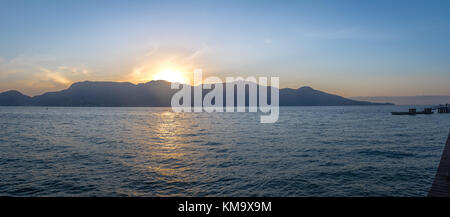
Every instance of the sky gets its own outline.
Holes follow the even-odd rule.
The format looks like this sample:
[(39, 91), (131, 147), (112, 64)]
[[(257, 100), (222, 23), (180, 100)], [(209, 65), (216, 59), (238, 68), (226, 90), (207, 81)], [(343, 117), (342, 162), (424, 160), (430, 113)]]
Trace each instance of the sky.
[(134, 83), (143, 83), (173, 73), (189, 78), (194, 69), (202, 68), (204, 76), (217, 76), (221, 78), (228, 76), (253, 76), (280, 77), (280, 87), (297, 88), (305, 86), (348, 97), (355, 96), (402, 96), (425, 95), (450, 95), (450, 1), (376, 0), (303, 1), (223, 0), (144, 1), (122, 0), (0, 0), (0, 92), (13, 89), (32, 96), (69, 87), (73, 82), (89, 80), (94, 81), (128, 81)]

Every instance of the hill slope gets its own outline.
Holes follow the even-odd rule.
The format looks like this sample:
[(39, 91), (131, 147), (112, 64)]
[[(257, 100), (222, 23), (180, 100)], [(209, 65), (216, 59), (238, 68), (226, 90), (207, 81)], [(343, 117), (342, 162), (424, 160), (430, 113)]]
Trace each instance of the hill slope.
[(24, 95), (18, 91), (12, 90), (11, 91), (7, 91), (2, 93), (0, 93), (0, 105), (5, 106), (24, 106), (29, 105), (31, 98), (31, 97)]

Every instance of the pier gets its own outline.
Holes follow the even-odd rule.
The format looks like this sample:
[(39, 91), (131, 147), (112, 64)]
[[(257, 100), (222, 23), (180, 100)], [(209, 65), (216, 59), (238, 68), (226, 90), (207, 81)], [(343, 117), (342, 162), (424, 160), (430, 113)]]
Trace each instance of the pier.
[(436, 106), (433, 108), (426, 108), (422, 111), (418, 112), (417, 111), (415, 108), (411, 108), (407, 111), (409, 112), (391, 112), (392, 115), (408, 115), (427, 114), (434, 114), (433, 110), (437, 110), (439, 114), (440, 113), (450, 113), (450, 104), (444, 104), (446, 105), (439, 104), (441, 105)]
[(434, 181), (428, 195), (430, 197), (450, 197), (450, 132), (444, 148), (438, 168)]
[(444, 105), (440, 105), (436, 108), (438, 111), (438, 113), (450, 113), (450, 105), (448, 104)]

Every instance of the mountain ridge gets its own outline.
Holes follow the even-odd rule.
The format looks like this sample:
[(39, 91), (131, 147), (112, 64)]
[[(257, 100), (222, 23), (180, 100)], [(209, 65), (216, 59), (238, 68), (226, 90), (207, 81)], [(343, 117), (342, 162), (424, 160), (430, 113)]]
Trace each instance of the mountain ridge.
[[(0, 93), (0, 106), (63, 106), (86, 107), (92, 106), (121, 107), (166, 107), (171, 106), (171, 99), (174, 94), (180, 90), (171, 88), (171, 83), (163, 80), (154, 80), (146, 83), (135, 84), (128, 82), (90, 81), (85, 81), (73, 83), (69, 88), (59, 91), (49, 92), (39, 95), (31, 97), (23, 94), (16, 90), (12, 90)], [(350, 105), (392, 105), (388, 103), (375, 103), (350, 99), (321, 91), (305, 86), (297, 89), (285, 88), (279, 90), (280, 106), (327, 106)], [(246, 87), (246, 103), (248, 106), (248, 87)], [(203, 90), (203, 96), (210, 91), (211, 90)]]

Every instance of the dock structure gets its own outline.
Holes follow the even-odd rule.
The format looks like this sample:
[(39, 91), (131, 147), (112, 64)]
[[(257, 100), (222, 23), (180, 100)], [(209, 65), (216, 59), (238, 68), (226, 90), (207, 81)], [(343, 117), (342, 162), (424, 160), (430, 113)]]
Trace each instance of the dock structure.
[(441, 158), (435, 178), (431, 188), (428, 195), (430, 197), (450, 197), (450, 134), (449, 132), (449, 136), (446, 142)]
[(438, 113), (450, 113), (450, 105), (448, 104), (446, 104), (444, 105), (441, 104), (434, 109), (437, 109), (438, 111)]

